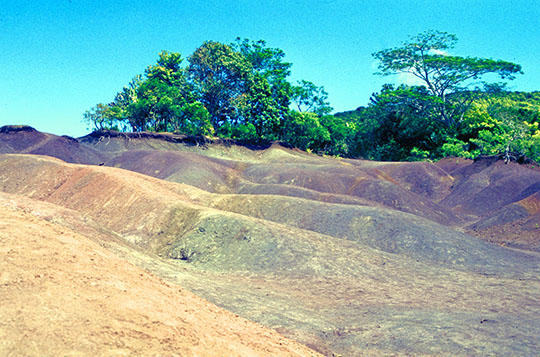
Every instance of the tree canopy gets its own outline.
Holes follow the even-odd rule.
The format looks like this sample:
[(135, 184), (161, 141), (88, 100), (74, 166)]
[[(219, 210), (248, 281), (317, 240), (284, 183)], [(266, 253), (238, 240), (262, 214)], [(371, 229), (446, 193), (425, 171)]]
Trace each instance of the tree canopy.
[(480, 87), (478, 82), (485, 74), (495, 74), (504, 79), (512, 79), (521, 72), (521, 66), (507, 61), (453, 55), (449, 53), (458, 40), (455, 35), (438, 31), (426, 31), (395, 48), (382, 50), (372, 55), (379, 60), (379, 75), (407, 73), (421, 80), (422, 85), (398, 85), (386, 84), (372, 96), (368, 105), (349, 112), (330, 114), (332, 110), (325, 89), (307, 80), (290, 81), (292, 64), (285, 60), (285, 54), (281, 49), (269, 47), (264, 40), (253, 41), (239, 38), (229, 44), (207, 40), (184, 60), (180, 53), (165, 51), (159, 53), (156, 63), (147, 67), (143, 74), (137, 75), (107, 104), (101, 103), (83, 113), (83, 121), (98, 130), (105, 129), (128, 131), (166, 131), (194, 135), (218, 136), (253, 142), (283, 140), (303, 150), (324, 154), (380, 160), (412, 160), (437, 159), (448, 155), (468, 157), (516, 152), (540, 161), (540, 97), (538, 92), (529, 93), (509, 92), (503, 83), (485, 83)]
[(379, 75), (388, 75), (400, 73), (408, 73), (421, 80), (425, 85), (431, 95), (438, 99), (439, 103), (438, 107), (440, 120), (448, 126), (454, 125), (464, 111), (454, 105), (448, 97), (449, 93), (464, 91), (470, 85), (469, 80), (481, 78), (484, 74), (495, 73), (503, 79), (514, 79), (515, 74), (521, 73), (521, 66), (507, 61), (450, 55), (447, 51), (455, 47), (457, 36), (444, 32), (430, 30), (419, 34), (403, 44), (399, 47), (381, 50), (372, 55), (379, 61)]

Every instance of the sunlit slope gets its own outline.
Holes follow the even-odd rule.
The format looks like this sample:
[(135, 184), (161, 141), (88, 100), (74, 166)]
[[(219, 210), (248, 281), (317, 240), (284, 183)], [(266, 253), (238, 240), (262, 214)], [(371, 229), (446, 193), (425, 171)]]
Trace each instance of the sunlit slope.
[[(539, 347), (540, 323), (533, 317), (540, 314), (540, 287), (537, 257), (492, 245), (420, 217), (386, 208), (351, 204), (336, 204), (279, 195), (247, 195), (211, 193), (191, 186), (162, 180), (117, 168), (68, 164), (50, 157), (27, 155), (1, 155), (0, 160), (0, 190), (11, 193), (13, 200), (36, 200), (50, 208), (33, 209), (52, 221), (80, 230), (132, 262), (188, 289), (242, 316), (273, 328), (328, 355), (335, 353), (349, 355), (368, 353), (456, 354), (530, 352)], [(530, 340), (529, 344), (520, 343), (522, 337)], [(447, 331), (444, 339), (441, 329)], [(129, 245), (122, 248), (121, 241)]]
[[(449, 226), (465, 226), (499, 214), (511, 205), (540, 191), (540, 172), (537, 168), (511, 163), (507, 165), (495, 158), (481, 159), (476, 162), (458, 158), (442, 160), (436, 163), (421, 162), (407, 163), (387, 163), (356, 160), (345, 160), (313, 156), (276, 144), (266, 148), (249, 148), (221, 142), (200, 146), (147, 137), (111, 137), (105, 140), (103, 136), (91, 135), (80, 139), (83, 144), (113, 156), (105, 165), (122, 167), (172, 181), (187, 183), (211, 192), (261, 194), (300, 197), (318, 201), (384, 207), (414, 214)], [(512, 227), (505, 223), (492, 219), (496, 226), (506, 224), (494, 241), (489, 229), (475, 229), (470, 232), (492, 241), (511, 245), (521, 233), (531, 238), (516, 245), (526, 249), (538, 249), (540, 241), (531, 237), (540, 236), (540, 222), (534, 215), (528, 218), (534, 222), (527, 225), (536, 229), (523, 229), (522, 222), (514, 218)]]
[(56, 157), (68, 162), (87, 164), (97, 164), (103, 161), (104, 155), (90, 146), (82, 144), (76, 139), (66, 136), (59, 136), (51, 134), (39, 132), (31, 127), (22, 125), (20, 126), (6, 126), (0, 127), (0, 153), (18, 153), (42, 155), (46, 155)]
[[(76, 139), (40, 133), (29, 127), (5, 126), (0, 129), (0, 153), (27, 153), (47, 155), (60, 158), (68, 162), (92, 164), (124, 168), (168, 181), (183, 183), (214, 193), (264, 194), (304, 198), (315, 201), (381, 207), (409, 213), (452, 227), (469, 227), (468, 232), (487, 240), (533, 250), (540, 250), (540, 229), (538, 217), (516, 204), (540, 191), (540, 170), (525, 165), (507, 164), (494, 158), (475, 161), (460, 159), (445, 159), (438, 162), (388, 163), (320, 157), (288, 148), (278, 143), (268, 146), (249, 146), (221, 139), (211, 140), (171, 134), (98, 132)], [(524, 240), (515, 239), (521, 235), (530, 237)]]
[[(74, 140), (62, 137), (68, 152), (84, 153), (86, 160), (99, 153), (92, 166), (72, 165), (46, 156), (0, 155), (0, 191), (12, 192), (9, 201), (26, 206), (25, 211), (74, 230), (127, 260), (171, 282), (177, 283), (218, 305), (278, 331), (327, 355), (398, 354), (464, 355), (487, 354), (532, 354), (540, 348), (540, 290), (538, 256), (485, 243), (462, 232), (466, 230), (493, 242), (529, 249), (539, 246), (538, 171), (527, 166), (487, 160), (446, 159), (436, 163), (387, 163), (319, 157), (276, 144), (266, 147), (248, 147), (225, 141), (197, 142), (179, 135), (104, 133)], [(13, 153), (17, 136), (31, 131), (0, 132), (0, 151)], [(48, 156), (59, 156), (64, 151), (46, 150)], [(10, 135), (8, 152), (4, 139)], [(501, 196), (490, 201), (490, 195)]]
[(0, 289), (2, 300), (0, 311), (2, 318), (0, 325), (0, 354), (18, 356), (103, 355), (240, 356), (252, 355), (311, 356), (318, 355), (302, 345), (282, 337), (276, 333), (219, 308), (175, 285), (167, 283), (155, 276), (122, 260), (95, 242), (61, 224), (54, 223), (38, 214), (45, 212), (64, 215), (67, 211), (52, 206), (0, 194)]
[(100, 139), (90, 136), (81, 139), (85, 144), (106, 152), (113, 157), (103, 163), (106, 165), (123, 168), (170, 181), (185, 183), (211, 192), (222, 193), (237, 193), (266, 194), (292, 196), (339, 203), (356, 203), (382, 206), (415, 214), (445, 224), (456, 224), (460, 219), (449, 210), (437, 204), (432, 198), (440, 193), (437, 189), (448, 184), (452, 180), (434, 166), (426, 163), (419, 173), (421, 178), (415, 180), (421, 183), (408, 183), (405, 178), (403, 185), (376, 167), (363, 167), (357, 163), (313, 156), (286, 148), (277, 144), (265, 149), (251, 150), (237, 146), (228, 146), (221, 144), (202, 147), (181, 145), (165, 142), (166, 147), (154, 148), (160, 140), (133, 137), (129, 140), (120, 137)]
[(448, 168), (455, 180), (451, 192), (440, 203), (456, 212), (469, 216), (473, 223), (468, 224), (467, 231), (486, 240), (509, 246), (531, 250), (540, 251), (540, 170), (535, 166), (512, 163), (506, 164), (501, 160), (490, 158), (481, 159), (476, 162), (466, 161), (454, 158), (441, 161), (440, 166)]
[[(398, 253), (407, 257), (464, 270), (509, 273), (527, 268), (536, 269), (536, 264), (523, 255), (481, 241), (431, 221), (412, 215), (384, 208), (325, 203), (290, 197), (262, 195), (218, 195), (182, 184), (167, 182), (128, 171), (113, 168), (67, 164), (58, 160), (41, 156), (3, 155), (0, 159), (0, 189), (5, 192), (25, 195), (31, 198), (42, 200), (81, 212), (140, 246), (169, 257), (210, 265), (219, 269), (239, 269), (244, 266), (246, 270), (304, 269), (314, 263), (313, 271), (320, 269), (319, 261), (338, 259), (332, 246), (350, 244), (346, 240), (358, 243), (357, 247), (368, 247), (390, 253)], [(331, 239), (315, 233), (335, 238)]]

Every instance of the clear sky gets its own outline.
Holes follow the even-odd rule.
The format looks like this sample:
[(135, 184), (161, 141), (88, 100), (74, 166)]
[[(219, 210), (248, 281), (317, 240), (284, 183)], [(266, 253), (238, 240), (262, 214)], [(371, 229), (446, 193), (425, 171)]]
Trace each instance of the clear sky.
[(28, 124), (41, 131), (78, 137), (87, 134), (86, 125), (81, 122), (83, 112), (99, 102), (110, 102), (121, 88), (150, 64), (154, 64), (161, 50), (179, 52), (186, 58), (207, 39), (230, 44), (237, 37), (266, 40), (268, 46), (284, 49), (287, 62), (292, 62), (292, 80), (305, 79), (325, 87), (335, 111), (351, 110), (368, 103), (370, 95), (380, 89), (383, 83), (395, 81), (396, 78), (375, 76), (376, 64), (370, 54), (379, 50), (397, 46), (412, 36), (429, 29), (449, 32), (458, 35), (459, 42), (451, 54), (513, 61), (522, 65), (525, 73), (509, 84), (511, 89), (523, 91), (540, 90), (540, 0), (534, 0), (392, 0), (205, 0), (120, 0), (110, 1), (88, 0), (0, 0), (0, 124)]

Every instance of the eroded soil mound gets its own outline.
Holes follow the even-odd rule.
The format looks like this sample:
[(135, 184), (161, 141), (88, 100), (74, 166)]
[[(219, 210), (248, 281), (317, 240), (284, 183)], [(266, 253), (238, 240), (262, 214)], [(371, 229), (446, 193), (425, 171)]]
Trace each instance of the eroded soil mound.
[(35, 207), (27, 201), (23, 208), (12, 201), (17, 199), (0, 195), (0, 290), (2, 301), (0, 305), (0, 355), (24, 355), (47, 356), (70, 355), (158, 355), (181, 356), (251, 355), (316, 356), (314, 352), (269, 330), (219, 308), (177, 286), (165, 282), (155, 276), (120, 259), (96, 243), (61, 225), (49, 222), (25, 211), (37, 211)]
[[(0, 189), (20, 197), (55, 205), (80, 214), (82, 223), (77, 226), (75, 216), (59, 221), (93, 236), (98, 233), (106, 243), (122, 241), (132, 244), (123, 248), (116, 246), (115, 252), (126, 259), (171, 281), (179, 283), (213, 302), (242, 316), (268, 326), (325, 354), (394, 353), (478, 353), (482, 350), (498, 353), (520, 350), (526, 352), (538, 346), (537, 341), (523, 347), (509, 335), (529, 336), (540, 332), (538, 320), (526, 318), (540, 312), (540, 307), (531, 301), (540, 301), (539, 259), (533, 255), (513, 251), (483, 242), (426, 219), (386, 208), (326, 203), (292, 197), (264, 195), (215, 194), (187, 185), (162, 180), (116, 168), (67, 164), (49, 157), (24, 155), (2, 155), (0, 159)], [(442, 323), (453, 335), (451, 342), (443, 340), (436, 325)], [(45, 214), (52, 223), (67, 215), (59, 211)], [(510, 339), (502, 343), (490, 336), (494, 332)], [(486, 331), (484, 320), (498, 321)], [(431, 343), (418, 344), (428, 333)], [(468, 339), (470, 345), (462, 345), (461, 339)], [(93, 228), (80, 228), (88, 225), (99, 225)]]
[(46, 155), (58, 158), (68, 162), (86, 164), (98, 164), (103, 162), (103, 155), (92, 148), (88, 146), (81, 146), (77, 139), (66, 136), (57, 136), (52, 134), (42, 133), (28, 126), (4, 126), (0, 128), (0, 153), (18, 153), (42, 155)]
[[(501, 244), (534, 251), (540, 239), (539, 214), (540, 171), (529, 166), (486, 160), (445, 159), (437, 163), (385, 163), (317, 157), (276, 144), (264, 147), (237, 146), (229, 142), (194, 141), (175, 135), (99, 133), (68, 141), (29, 130), (0, 132), (0, 151), (25, 155), (0, 155), (0, 190), (14, 195), (12, 201), (44, 205), (30, 213), (44, 212), (44, 219), (87, 236), (121, 257), (175, 284), (179, 284), (218, 305), (272, 328), (327, 355), (392, 354), (532, 354), (540, 348), (540, 280), (540, 259), (536, 253), (503, 248)], [(78, 154), (79, 161), (47, 149), (47, 140), (65, 143), (67, 150)], [(39, 147), (64, 161), (91, 163), (95, 166), (75, 165), (48, 157), (31, 155)], [(45, 135), (19, 147), (15, 135)], [(468, 232), (498, 244), (487, 243), (463, 232)]]
[(540, 251), (540, 217), (538, 213), (540, 186), (540, 168), (534, 164), (520, 164), (512, 162), (505, 164), (504, 160), (494, 157), (473, 162), (460, 159), (446, 159), (441, 162), (441, 166), (451, 167), (451, 161), (463, 161), (451, 170), (451, 174), (455, 178), (455, 182), (450, 193), (439, 204), (467, 216), (469, 221), (466, 231), (479, 237), (495, 243), (531, 250)]
[[(83, 213), (112, 230), (121, 234), (146, 249), (175, 258), (208, 264), (220, 269), (245, 267), (248, 271), (300, 269), (317, 254), (322, 254), (320, 259), (328, 261), (336, 259), (331, 249), (313, 249), (312, 245), (317, 233), (340, 239), (339, 241), (327, 240), (329, 246), (344, 239), (372, 248), (462, 270), (506, 274), (522, 271), (529, 260), (524, 256), (481, 241), (426, 219), (386, 208), (325, 203), (303, 199), (280, 196), (260, 195), (213, 194), (187, 185), (167, 182), (121, 169), (69, 164), (43, 156), (5, 155), (0, 157), (0, 190), (49, 202)], [(296, 249), (312, 251), (312, 256), (307, 253), (293, 254)], [(532, 262), (529, 268), (536, 269), (536, 263)]]
[[(445, 159), (435, 163), (380, 163), (357, 160), (338, 160), (313, 156), (278, 144), (256, 147), (236, 145), (233, 141), (205, 139), (172, 134), (96, 132), (82, 138), (76, 139), (40, 133), (29, 127), (5, 126), (0, 131), (0, 153), (19, 153), (49, 155), (72, 163), (95, 164), (123, 168), (170, 181), (183, 183), (216, 193), (268, 194), (306, 198), (319, 201), (385, 207), (413, 214), (450, 226), (467, 226), (500, 213), (506, 207), (525, 199), (540, 190), (540, 170), (533, 164), (505, 163), (497, 158), (483, 158), (475, 162), (463, 159)], [(499, 243), (504, 244), (510, 233), (501, 228)], [(483, 237), (488, 233), (475, 228), (469, 231)], [(494, 217), (492, 225), (503, 225), (509, 222), (498, 223)], [(514, 226), (519, 230), (521, 225), (516, 222)], [(534, 249), (533, 245), (523, 248)]]

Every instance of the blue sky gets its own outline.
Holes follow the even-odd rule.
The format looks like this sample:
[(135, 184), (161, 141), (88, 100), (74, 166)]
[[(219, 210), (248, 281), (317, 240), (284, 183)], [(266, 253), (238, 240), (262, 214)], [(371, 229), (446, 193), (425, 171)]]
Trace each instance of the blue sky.
[(67, 0), (18, 1), (0, 0), (0, 124), (28, 124), (41, 131), (78, 137), (87, 134), (86, 125), (81, 122), (83, 112), (99, 102), (110, 102), (118, 91), (133, 77), (155, 62), (161, 50), (179, 52), (186, 58), (207, 39), (230, 44), (237, 37), (266, 40), (269, 47), (280, 47), (286, 54), (286, 60), (293, 63), (291, 80), (305, 79), (325, 87), (335, 111), (351, 110), (368, 103), (370, 95), (380, 89), (382, 84), (399, 79), (375, 76), (376, 64), (371, 56), (373, 52), (398, 45), (410, 36), (431, 29), (457, 34), (459, 42), (451, 54), (509, 60), (523, 65), (524, 74), (510, 84), (511, 89), (525, 91), (540, 90), (540, 0), (448, 0), (444, 1), (366, 0), (311, 0), (234, 1), (162, 0), (127, 1)]

